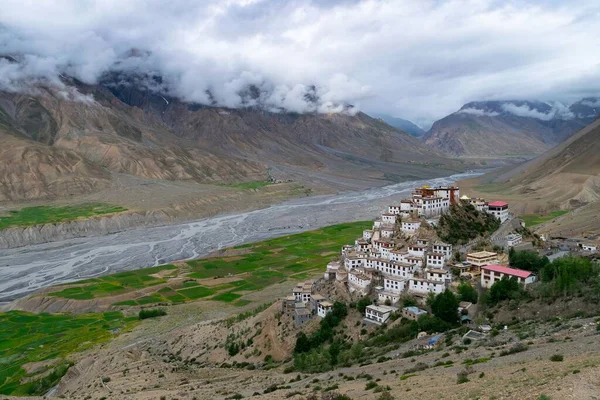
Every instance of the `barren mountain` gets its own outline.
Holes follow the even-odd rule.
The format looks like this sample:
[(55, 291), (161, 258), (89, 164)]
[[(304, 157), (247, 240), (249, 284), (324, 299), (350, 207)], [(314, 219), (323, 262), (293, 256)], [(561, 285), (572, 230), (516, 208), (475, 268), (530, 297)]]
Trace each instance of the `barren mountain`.
[(122, 79), (106, 81), (98, 85), (86, 85), (73, 80), (64, 80), (70, 85), (67, 90), (37, 88), (33, 94), (0, 93), (0, 138), (3, 144), (0, 154), (0, 201), (58, 198), (92, 192), (109, 185), (112, 173), (122, 173), (144, 178), (212, 183), (246, 182), (267, 179), (269, 167), (276, 178), (301, 180), (317, 173), (330, 180), (356, 177), (359, 173), (374, 184), (413, 178), (437, 176), (457, 171), (461, 167), (427, 148), (411, 136), (365, 114), (299, 114), (267, 112), (259, 109), (228, 109), (190, 104), (143, 89)]
[(458, 111), (434, 123), (431, 129), (424, 137), (427, 144), (452, 155), (467, 157), (530, 157), (544, 152), (567, 138), (593, 121), (600, 111), (595, 98), (586, 98), (568, 107), (558, 104), (553, 105), (537, 101), (498, 101), (474, 102), (466, 104)]
[[(499, 198), (510, 202), (513, 212), (536, 213), (545, 213), (558, 209), (573, 209), (573, 211), (538, 228), (543, 232), (560, 233), (570, 236), (584, 235), (588, 232), (600, 232), (600, 177), (600, 118), (562, 143), (537, 158), (515, 167), (493, 172), (477, 179), (477, 182), (461, 182), (462, 186), (472, 195)], [(482, 182), (487, 185), (478, 186)], [(468, 187), (474, 184), (473, 188)]]

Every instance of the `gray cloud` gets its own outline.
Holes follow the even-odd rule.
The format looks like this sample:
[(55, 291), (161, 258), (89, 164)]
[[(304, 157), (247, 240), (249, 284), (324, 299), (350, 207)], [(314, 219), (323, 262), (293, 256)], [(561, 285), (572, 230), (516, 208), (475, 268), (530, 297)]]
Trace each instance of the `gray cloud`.
[(545, 121), (548, 121), (554, 119), (563, 119), (567, 120), (575, 117), (568, 107), (562, 103), (554, 102), (549, 110), (546, 112), (541, 111), (531, 107), (527, 104), (519, 105), (512, 103), (506, 103), (502, 104), (502, 109), (507, 112), (517, 116), (533, 118)]
[[(272, 110), (339, 112), (345, 102), (369, 111), (379, 111), (408, 118), (423, 125), (452, 112), (468, 101), (510, 99), (553, 99), (569, 102), (600, 93), (600, 23), (600, 4), (594, 0), (500, 2), (496, 0), (392, 0), (336, 1), (298, 0), (174, 0), (167, 2), (155, 0), (102, 1), (70, 0), (35, 2), (4, 0), (0, 17), (0, 54), (14, 55), (20, 63), (0, 59), (0, 90), (29, 91), (32, 85), (44, 83), (65, 91), (58, 74), (67, 74), (89, 83), (97, 82), (107, 70), (161, 75), (165, 79), (158, 89), (170, 95), (205, 104), (213, 102), (230, 107), (260, 105)], [(248, 92), (249, 86), (258, 89), (258, 96)], [(533, 115), (530, 110), (517, 109), (512, 111)]]
[(498, 112), (492, 111), (488, 111), (475, 108), (464, 108), (460, 110), (456, 113), (463, 114), (468, 114), (478, 116), (482, 116), (480, 117), (486, 116), (493, 117), (498, 116), (501, 114)]

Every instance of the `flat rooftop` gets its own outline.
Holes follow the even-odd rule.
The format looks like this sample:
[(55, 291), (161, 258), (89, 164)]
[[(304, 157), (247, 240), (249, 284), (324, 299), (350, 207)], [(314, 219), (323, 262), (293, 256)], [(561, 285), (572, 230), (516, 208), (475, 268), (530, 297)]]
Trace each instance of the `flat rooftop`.
[(484, 251), (479, 251), (481, 252), (469, 253), (468, 252), (467, 257), (478, 258), (484, 258), (488, 257), (497, 256), (498, 254), (494, 252)]

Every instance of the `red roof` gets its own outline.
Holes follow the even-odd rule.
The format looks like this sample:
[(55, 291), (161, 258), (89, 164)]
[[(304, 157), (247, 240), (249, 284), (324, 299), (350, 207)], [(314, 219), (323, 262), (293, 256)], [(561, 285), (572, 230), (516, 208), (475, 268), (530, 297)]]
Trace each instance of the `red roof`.
[(513, 268), (496, 265), (488, 265), (481, 267), (482, 269), (496, 272), (507, 275), (514, 276), (522, 278), (526, 278), (532, 275), (532, 272)]
[(501, 207), (508, 206), (508, 203), (500, 201), (489, 202), (488, 206), (495, 207)]

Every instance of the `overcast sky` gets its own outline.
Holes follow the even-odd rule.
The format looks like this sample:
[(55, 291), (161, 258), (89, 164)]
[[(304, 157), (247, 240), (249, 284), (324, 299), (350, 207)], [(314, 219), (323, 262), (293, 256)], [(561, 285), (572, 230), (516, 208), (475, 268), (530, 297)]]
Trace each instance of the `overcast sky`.
[[(224, 106), (237, 107), (245, 100), (240, 94), (251, 83), (261, 88), (261, 103), (273, 109), (280, 107), (296, 111), (315, 111), (315, 105), (306, 101), (305, 95), (313, 84), (320, 99), (318, 111), (336, 111), (335, 104), (349, 102), (368, 112), (380, 112), (409, 119), (424, 125), (457, 110), (468, 101), (495, 99), (535, 99), (571, 102), (600, 92), (600, 0), (533, 1), (449, 0), (336, 1), (332, 0), (155, 0), (65, 0), (59, 1), (3, 0), (0, 16), (0, 53), (18, 56), (20, 64), (0, 60), (0, 90), (18, 91), (38, 80), (58, 84), (58, 74), (69, 74), (92, 84), (106, 71), (117, 70), (160, 73), (166, 79), (161, 90), (190, 101), (205, 103), (214, 100)], [(141, 51), (131, 58), (132, 47)]]

